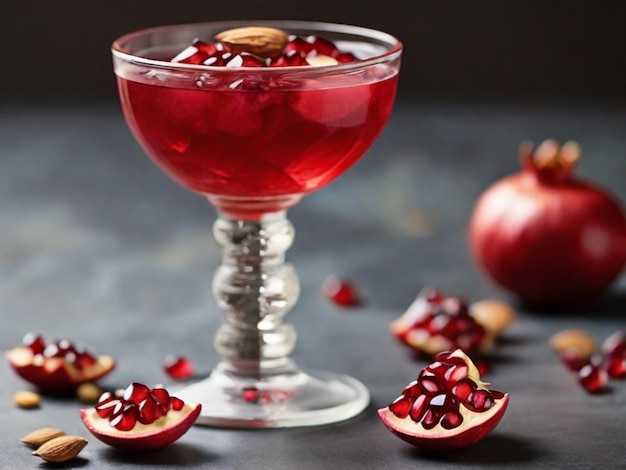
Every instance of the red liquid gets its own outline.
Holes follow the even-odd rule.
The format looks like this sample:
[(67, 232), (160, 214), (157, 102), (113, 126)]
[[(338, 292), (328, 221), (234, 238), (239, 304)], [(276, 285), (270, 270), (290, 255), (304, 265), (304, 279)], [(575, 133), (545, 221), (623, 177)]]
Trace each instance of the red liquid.
[[(384, 64), (369, 73), (384, 73), (385, 79), (367, 78), (367, 73), (301, 80), (298, 86), (279, 77), (274, 78), (271, 85), (252, 82), (252, 75), (231, 89), (233, 77), (226, 83), (205, 84), (201, 87), (169, 83), (155, 77), (141, 76), (135, 81), (117, 77), (123, 111), (131, 129), (151, 158), (169, 175), (186, 188), (210, 196), (219, 196), (210, 200), (221, 209), (232, 213), (230, 208), (220, 207), (221, 197), (251, 200), (265, 199), (263, 210), (250, 209), (248, 216), (256, 218), (263, 212), (280, 210), (296, 202), (302, 194), (318, 189), (336, 178), (359, 159), (376, 139), (387, 121), (393, 105), (397, 84), (397, 74), (389, 73)], [(284, 203), (287, 196), (298, 196), (290, 203)]]

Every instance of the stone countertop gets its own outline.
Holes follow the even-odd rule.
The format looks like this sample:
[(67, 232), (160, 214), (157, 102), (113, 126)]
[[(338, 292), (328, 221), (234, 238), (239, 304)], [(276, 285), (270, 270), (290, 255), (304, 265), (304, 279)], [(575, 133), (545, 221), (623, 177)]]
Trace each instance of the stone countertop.
[[(77, 401), (45, 398), (40, 410), (24, 411), (12, 405), (11, 394), (27, 387), (6, 365), (0, 368), (0, 412), (5, 424), (0, 431), (0, 468), (48, 468), (18, 438), (37, 428), (51, 426), (90, 438), (90, 444), (66, 468), (238, 468), (242, 469), (419, 468), (505, 467), (526, 468), (603, 465), (612, 468), (626, 464), (623, 442), (626, 417), (626, 382), (613, 382), (613, 392), (597, 396), (586, 394), (550, 351), (546, 339), (557, 330), (573, 327), (587, 328), (599, 341), (626, 324), (626, 274), (617, 281), (612, 292), (592, 307), (557, 313), (531, 311), (519, 306), (519, 319), (492, 355), (489, 380), (496, 389), (510, 392), (511, 404), (501, 423), (489, 437), (472, 447), (439, 455), (416, 450), (387, 432), (374, 411), (392, 401), (427, 362), (414, 357), (388, 334), (388, 324), (405, 310), (422, 287), (430, 285), (472, 301), (488, 297), (512, 300), (482, 277), (468, 253), (465, 228), (475, 200), (490, 183), (517, 170), (517, 146), (522, 139), (576, 139), (585, 151), (577, 173), (608, 187), (624, 203), (626, 199), (626, 110), (596, 105), (456, 105), (399, 103), (386, 130), (370, 152), (352, 169), (328, 187), (309, 196), (289, 213), (298, 235), (287, 256), (300, 272), (302, 294), (299, 302), (287, 318), (300, 334), (293, 356), (302, 367), (349, 373), (364, 382), (372, 393), (371, 405), (360, 416), (344, 423), (319, 427), (246, 431), (194, 427), (173, 446), (148, 454), (122, 454), (93, 439), (79, 421)], [(26, 332), (35, 331), (53, 338), (68, 338), (118, 358), (118, 368), (101, 383), (115, 389), (134, 381), (171, 384), (161, 369), (162, 358), (172, 353), (191, 357), (199, 373), (207, 373), (218, 359), (211, 340), (221, 317), (210, 292), (211, 277), (221, 257), (210, 231), (215, 212), (202, 198), (187, 192), (166, 178), (145, 156), (128, 131), (117, 106), (90, 104), (72, 107), (0, 107), (0, 348), (9, 350)], [(345, 275), (357, 284), (366, 302), (360, 307), (346, 310), (331, 304), (319, 293), (323, 280), (331, 273)]]

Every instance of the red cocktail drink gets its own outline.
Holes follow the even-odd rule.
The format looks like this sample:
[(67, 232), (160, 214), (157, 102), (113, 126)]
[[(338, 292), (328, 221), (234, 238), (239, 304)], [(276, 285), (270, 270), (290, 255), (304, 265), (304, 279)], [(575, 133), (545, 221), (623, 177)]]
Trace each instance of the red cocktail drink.
[(355, 163), (376, 140), (389, 118), (396, 93), (402, 43), (389, 34), (355, 26), (313, 22), (265, 21), (261, 25), (239, 21), (167, 26), (129, 33), (113, 43), (114, 65), (123, 112), (131, 131), (153, 161), (181, 186), (205, 196), (218, 211), (212, 232), (222, 248), (222, 261), (213, 278), (212, 292), (225, 317), (215, 335), (214, 344), (221, 359), (208, 377), (176, 392), (186, 403), (202, 402), (199, 423), (227, 427), (275, 427), (317, 425), (345, 420), (361, 412), (369, 403), (369, 393), (362, 383), (347, 375), (321, 371), (302, 371), (289, 356), (296, 343), (296, 330), (282, 319), (297, 302), (300, 288), (297, 273), (291, 264), (285, 262), (286, 251), (294, 240), (294, 230), (285, 213), (305, 195), (328, 184)]
[[(397, 65), (379, 64), (355, 70), (354, 62), (330, 67), (208, 67), (196, 73), (168, 74), (157, 68), (147, 71), (121, 66), (117, 71), (119, 92), (124, 114), (131, 129), (148, 154), (167, 174), (186, 188), (208, 196), (219, 209), (254, 219), (265, 213), (284, 209), (296, 203), (302, 195), (322, 187), (340, 175), (360, 158), (377, 138), (389, 118), (397, 86)], [(153, 58), (167, 57), (167, 52), (153, 49), (145, 55)], [(247, 206), (240, 201), (264, 201), (260, 211), (255, 204)]]

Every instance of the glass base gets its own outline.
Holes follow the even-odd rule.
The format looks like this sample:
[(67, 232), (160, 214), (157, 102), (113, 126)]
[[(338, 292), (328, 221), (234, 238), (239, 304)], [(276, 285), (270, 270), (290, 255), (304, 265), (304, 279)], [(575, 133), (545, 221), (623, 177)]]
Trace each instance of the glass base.
[(264, 371), (255, 377), (250, 372), (249, 366), (239, 364), (235, 367), (227, 362), (220, 362), (208, 378), (185, 387), (175, 393), (180, 398), (187, 402), (202, 403), (202, 410), (196, 424), (201, 425), (235, 428), (255, 428), (288, 427), (320, 425), (344, 421), (361, 413), (369, 403), (369, 392), (363, 384), (354, 378), (345, 375), (319, 371), (306, 373), (301, 370), (289, 359), (282, 359), (279, 364), (273, 364), (268, 368), (259, 369), (257, 364), (257, 371)]

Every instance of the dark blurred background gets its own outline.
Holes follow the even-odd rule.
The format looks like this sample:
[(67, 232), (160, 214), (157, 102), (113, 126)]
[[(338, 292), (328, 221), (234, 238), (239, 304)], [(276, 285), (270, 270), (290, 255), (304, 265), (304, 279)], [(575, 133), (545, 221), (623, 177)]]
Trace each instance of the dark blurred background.
[(374, 2), (359, 0), (238, 0), (234, 1), (182, 0), (65, 0), (61, 1), (1, 0), (0, 5), (0, 98), (3, 102), (19, 100), (45, 101), (54, 100), (81, 101), (88, 99), (115, 100), (115, 93), (109, 48), (113, 38), (133, 30), (161, 24), (228, 19), (311, 19), (356, 24), (384, 30), (397, 36), (405, 43), (400, 95), (404, 99), (468, 99), (579, 100), (626, 101), (626, 0), (476, 0), (389, 0)]

